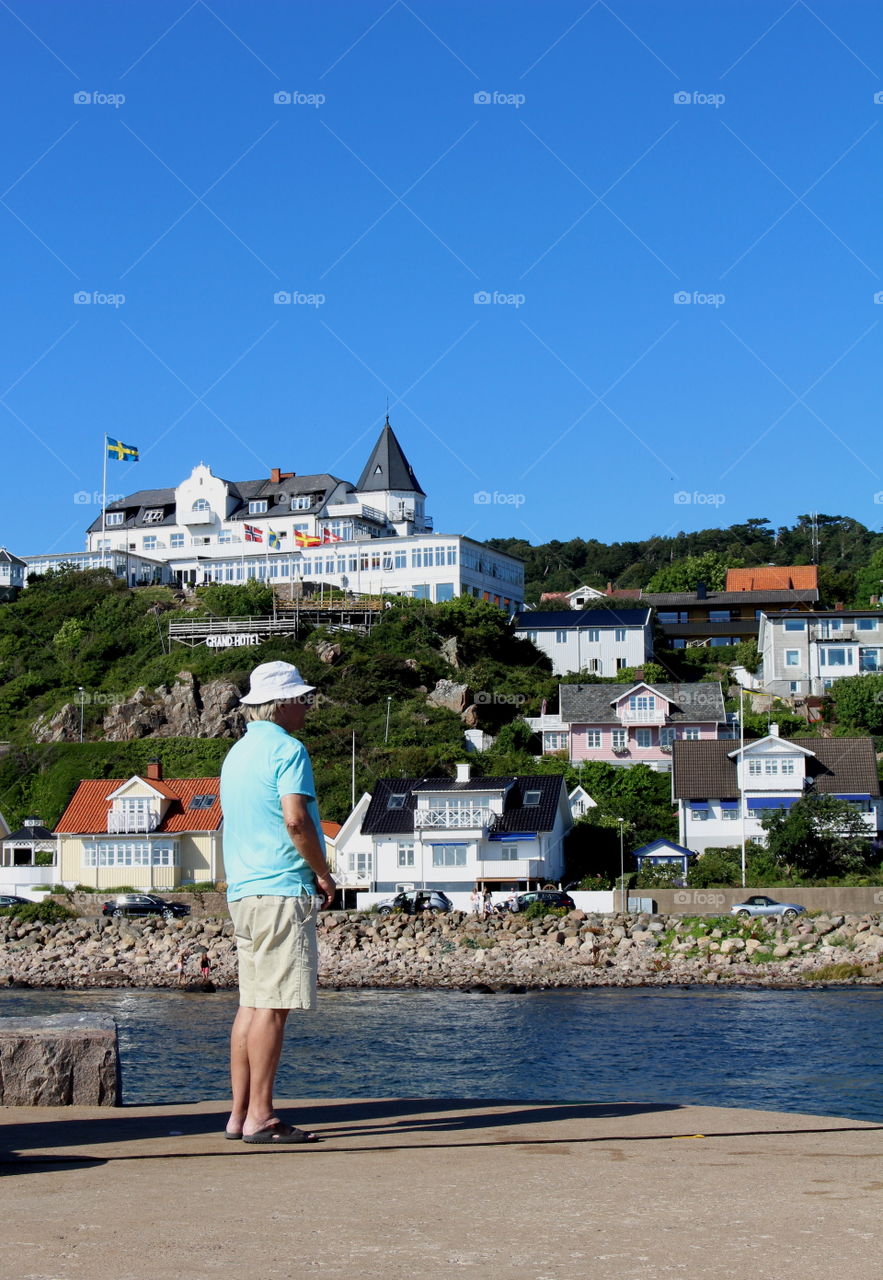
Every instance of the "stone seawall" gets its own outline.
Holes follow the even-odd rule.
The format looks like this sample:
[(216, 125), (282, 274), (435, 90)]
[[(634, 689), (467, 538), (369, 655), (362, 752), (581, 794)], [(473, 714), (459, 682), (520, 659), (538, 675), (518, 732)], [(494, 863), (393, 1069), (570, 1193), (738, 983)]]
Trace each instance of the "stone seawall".
[[(576, 910), (565, 916), (526, 921), (521, 915), (481, 920), (459, 914), (414, 918), (328, 911), (319, 917), (320, 984), (330, 988), (531, 988), (686, 984), (805, 984), (818, 981), (883, 982), (883, 916), (799, 918), (792, 923), (638, 915), (590, 916)], [(200, 985), (199, 956), (204, 948), (209, 955), (211, 980), (219, 989), (236, 986), (236, 955), (230, 920), (200, 918), (181, 921), (78, 919), (51, 925), (26, 923), (0, 917), (0, 984), (81, 989), (109, 987), (166, 988), (178, 985), (177, 956), (186, 955), (186, 983)]]

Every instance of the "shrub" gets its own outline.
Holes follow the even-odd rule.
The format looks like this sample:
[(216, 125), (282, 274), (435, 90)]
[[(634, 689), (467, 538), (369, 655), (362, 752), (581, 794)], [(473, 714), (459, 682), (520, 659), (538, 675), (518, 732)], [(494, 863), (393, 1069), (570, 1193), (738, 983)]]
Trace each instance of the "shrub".
[(533, 902), (528, 905), (521, 914), (523, 918), (528, 920), (541, 919), (547, 916), (553, 916), (562, 917), (568, 914), (568, 909), (565, 907), (552, 907), (545, 903), (539, 902)]
[(25, 923), (53, 923), (64, 920), (76, 918), (76, 913), (56, 902), (45, 900), (41, 902), (32, 902), (25, 905), (17, 905), (0, 909), (0, 915), (8, 917), (14, 917)]

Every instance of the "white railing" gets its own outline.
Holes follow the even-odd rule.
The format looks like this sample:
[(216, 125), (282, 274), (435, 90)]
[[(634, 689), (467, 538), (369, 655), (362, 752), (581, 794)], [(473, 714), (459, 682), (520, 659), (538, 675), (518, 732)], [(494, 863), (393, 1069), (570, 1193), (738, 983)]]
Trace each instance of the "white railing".
[(621, 722), (631, 724), (664, 724), (667, 718), (666, 712), (662, 711), (621, 709), (618, 714)]
[(152, 810), (142, 814), (134, 814), (110, 810), (108, 814), (107, 831), (111, 834), (127, 834), (146, 833), (155, 830), (160, 820), (160, 814), (158, 810)]
[(419, 828), (446, 829), (462, 829), (483, 828), (488, 825), (494, 815), (491, 810), (485, 807), (463, 808), (417, 808), (414, 812), (415, 826)]
[(478, 858), (477, 863), (477, 876), (497, 879), (510, 877), (514, 880), (527, 879), (544, 879), (544, 859), (534, 859), (505, 860), (488, 858), (484, 859)]

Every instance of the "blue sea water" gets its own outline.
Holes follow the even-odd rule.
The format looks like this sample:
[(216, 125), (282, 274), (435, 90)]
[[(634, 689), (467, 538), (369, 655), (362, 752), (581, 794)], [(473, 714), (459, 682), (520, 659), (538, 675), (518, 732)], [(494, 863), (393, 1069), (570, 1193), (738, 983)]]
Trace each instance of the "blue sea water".
[[(883, 1123), (883, 1072), (880, 1049), (883, 1026), (883, 989), (863, 988), (793, 991), (759, 989), (607, 988), (582, 991), (547, 991), (518, 994), (372, 990), (321, 993), (317, 1012), (291, 1015), (277, 1085), (278, 1097), (328, 1098), (415, 1097), (600, 1102), (649, 1102), (742, 1107), (846, 1117)], [(227, 1044), (237, 1001), (235, 993), (123, 991), (66, 992), (9, 990), (0, 994), (0, 1016), (92, 1011), (114, 1015), (119, 1025), (125, 1104), (149, 1106), (228, 1097)]]

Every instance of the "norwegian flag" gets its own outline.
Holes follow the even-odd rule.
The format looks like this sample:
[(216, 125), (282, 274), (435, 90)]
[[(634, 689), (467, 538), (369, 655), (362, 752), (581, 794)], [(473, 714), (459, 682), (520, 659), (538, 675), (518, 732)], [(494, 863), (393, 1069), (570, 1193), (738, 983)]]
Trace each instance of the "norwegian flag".
[(245, 523), (245, 542), (257, 542), (259, 543), (263, 541), (263, 530)]

